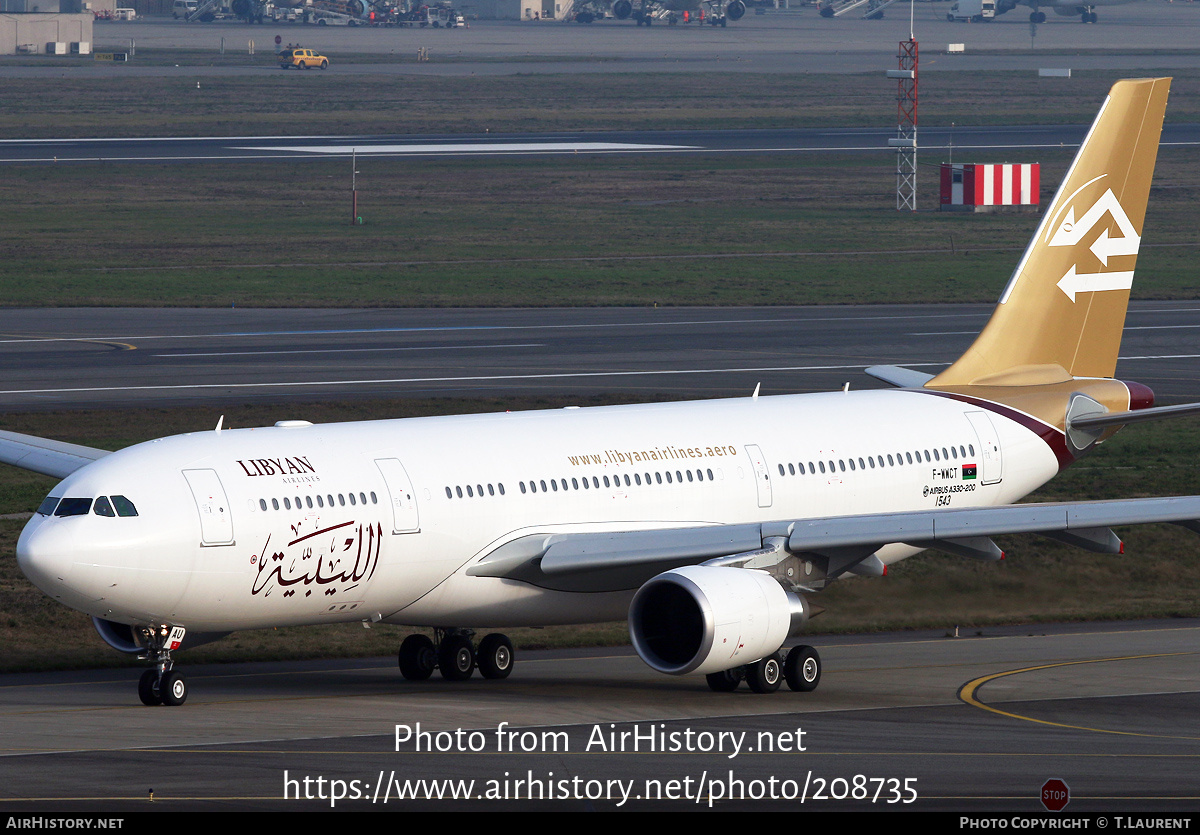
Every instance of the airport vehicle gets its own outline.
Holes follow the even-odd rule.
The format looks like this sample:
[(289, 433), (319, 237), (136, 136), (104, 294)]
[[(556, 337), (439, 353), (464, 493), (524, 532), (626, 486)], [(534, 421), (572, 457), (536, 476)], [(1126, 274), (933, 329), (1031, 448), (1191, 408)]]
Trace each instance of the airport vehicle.
[(960, 0), (952, 5), (947, 15), (947, 20), (951, 22), (975, 22), (990, 21), (996, 17), (996, 0)]
[(197, 9), (199, 4), (199, 0), (174, 0), (172, 8), (172, 14), (175, 19), (186, 19), (192, 15)]
[(627, 617), (635, 649), (648, 666), (665, 674), (703, 674), (714, 691), (732, 690), (744, 679), (755, 692), (814, 689), (821, 679), (821, 656), (810, 646), (781, 649), (813, 613), (809, 598), (847, 574), (881, 576), (889, 565), (927, 549), (992, 561), (1003, 556), (993, 536), (1032, 532), (1103, 553), (1122, 552), (1113, 525), (1170, 522), (1198, 527), (1200, 496), (1013, 505), (1127, 424), (1200, 411), (1200, 404), (1155, 408), (1149, 388), (1113, 378), (1166, 102), (1169, 78), (1116, 83), (985, 327), (963, 357), (937, 375), (887, 365), (867, 371), (897, 388), (688, 402), (315, 425), (297, 419), (262, 428), (206, 431), (156, 440), (111, 452), (9, 432), (0, 433), (0, 461), (62, 478), (23, 530), (16, 555), (25, 576), (54, 599), (88, 614), (107, 643), (150, 660), (138, 688), (145, 704), (181, 704), (188, 690), (173, 653), (238, 630), (342, 621), (433, 627), (436, 640), (412, 634), (398, 648), (403, 677), (506, 677), (514, 667), (513, 646), (498, 630), (475, 642), (473, 629), (603, 621)]
[(286, 49), (279, 54), (281, 68), (286, 70), (291, 67), (299, 69), (310, 69), (314, 67), (318, 67), (323, 70), (328, 68), (329, 63), (328, 58), (310, 49), (297, 47)]

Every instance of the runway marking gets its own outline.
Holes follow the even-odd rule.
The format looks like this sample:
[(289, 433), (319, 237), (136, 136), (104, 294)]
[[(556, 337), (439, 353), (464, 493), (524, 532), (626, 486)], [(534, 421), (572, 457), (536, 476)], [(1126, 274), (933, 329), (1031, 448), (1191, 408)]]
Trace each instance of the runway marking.
[(500, 142), (397, 144), (384, 145), (380, 144), (355, 145), (351, 144), (232, 147), (232, 150), (284, 152), (304, 154), (345, 156), (353, 152), (362, 155), (458, 155), (532, 153), (666, 151), (703, 150), (697, 146), (604, 142), (522, 142), (518, 143)]
[(125, 340), (198, 339), (401, 333), (438, 333), (472, 331), (565, 330), (629, 328), (658, 328), (702, 325), (763, 324), (782, 324), (801, 323), (809, 326), (833, 322), (894, 321), (900, 319), (986, 318), (989, 314), (964, 312), (952, 314), (888, 315), (868, 316), (756, 318), (638, 322), (632, 321), (601, 323), (583, 322), (560, 324), (500, 325), (463, 325), (293, 330), (232, 331), (189, 334), (154, 334), (114, 337), (70, 337), (66, 336), (26, 337), (0, 339), (0, 344), (16, 344), (46, 342), (99, 342)]
[[(484, 375), (316, 381), (186, 384), (2, 390), (0, 395), (50, 394), (228, 389), (330, 387), (361, 385), (387, 385), (508, 381), (682, 375), (734, 373), (766, 373), (833, 370), (863, 370), (867, 365), (849, 365), (760, 367), (665, 370), (577, 372), (511, 375)], [(945, 362), (931, 363), (907, 363), (905, 367), (946, 366)]]
[(1192, 652), (1178, 652), (1127, 656), (1056, 663), (1035, 666), (986, 675), (968, 682), (961, 687), (957, 697), (966, 704), (1001, 716), (1054, 727), (1117, 735), (1152, 738), (1200, 740), (1200, 737), (1142, 733), (1074, 725), (1036, 718), (1002, 710), (983, 703), (976, 698), (976, 694), (983, 685), (1004, 677), (1043, 670), (1087, 664), (1104, 663), (1190, 655), (1197, 654)]
[(157, 358), (184, 358), (250, 356), (304, 354), (419, 351), (498, 349), (545, 347), (545, 343), (516, 343), (506, 344), (435, 346), (399, 346), (379, 348), (338, 348), (316, 349), (278, 350), (193, 353), (171, 353), (152, 355)]

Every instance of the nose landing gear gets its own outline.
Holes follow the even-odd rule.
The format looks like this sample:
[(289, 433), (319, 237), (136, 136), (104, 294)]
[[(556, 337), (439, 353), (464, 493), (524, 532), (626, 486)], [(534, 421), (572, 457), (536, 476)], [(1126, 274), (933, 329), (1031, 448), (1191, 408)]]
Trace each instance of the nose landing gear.
[(145, 671), (139, 680), (138, 695), (143, 704), (149, 706), (165, 705), (180, 706), (187, 700), (188, 686), (183, 674), (173, 669), (171, 651), (179, 647), (186, 633), (185, 627), (173, 627), (162, 625), (155, 628), (140, 629), (140, 636), (147, 651), (138, 657), (153, 662), (154, 667)]

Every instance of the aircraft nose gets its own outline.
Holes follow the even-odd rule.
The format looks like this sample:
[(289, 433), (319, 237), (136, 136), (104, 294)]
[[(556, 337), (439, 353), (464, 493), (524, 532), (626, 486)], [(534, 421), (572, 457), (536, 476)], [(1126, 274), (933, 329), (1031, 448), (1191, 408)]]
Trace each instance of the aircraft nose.
[(16, 549), (18, 566), (31, 582), (49, 596), (64, 602), (75, 596), (74, 587), (80, 572), (74, 556), (77, 552), (75, 539), (67, 525), (55, 524), (53, 518), (36, 516), (26, 525), (19, 538)]

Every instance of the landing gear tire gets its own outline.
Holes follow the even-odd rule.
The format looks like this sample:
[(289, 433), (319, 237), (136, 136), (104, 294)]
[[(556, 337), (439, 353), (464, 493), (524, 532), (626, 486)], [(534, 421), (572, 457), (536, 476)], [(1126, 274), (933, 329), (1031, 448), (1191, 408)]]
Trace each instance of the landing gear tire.
[(742, 677), (736, 669), (731, 669), (706, 675), (706, 680), (710, 689), (715, 692), (732, 692), (736, 690), (740, 684)]
[(469, 638), (463, 635), (449, 635), (443, 640), (438, 648), (438, 666), (443, 678), (448, 681), (464, 681), (470, 678), (476, 666), (476, 660), (474, 648)]
[(412, 681), (423, 681), (429, 679), (437, 665), (437, 655), (432, 641), (425, 635), (414, 634), (407, 636), (402, 643), (398, 653), (398, 663), (401, 673), (405, 679)]
[(778, 655), (774, 653), (756, 662), (746, 666), (746, 681), (753, 692), (763, 694), (772, 693), (778, 690), (783, 679), (782, 668)]
[(789, 651), (784, 664), (784, 675), (790, 689), (799, 692), (810, 692), (816, 689), (820, 681), (821, 675), (821, 663), (819, 655), (814, 648), (807, 646), (798, 646)]
[(161, 705), (163, 701), (159, 693), (158, 682), (158, 673), (156, 669), (149, 669), (144, 671), (139, 681), (138, 688), (138, 694), (142, 703), (147, 706), (156, 706)]
[(188, 690), (186, 680), (182, 673), (171, 671), (162, 676), (158, 689), (163, 704), (169, 706), (180, 706), (187, 700)]
[(487, 635), (480, 643), (477, 652), (477, 662), (480, 673), (486, 679), (503, 679), (508, 677), (512, 670), (514, 662), (514, 655), (512, 643), (506, 636), (496, 633)]

